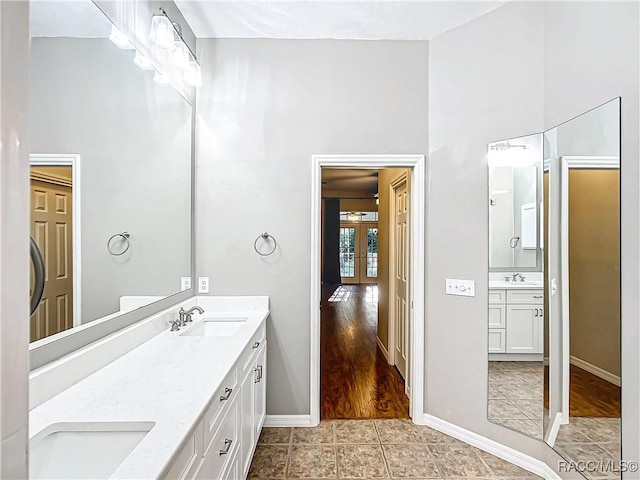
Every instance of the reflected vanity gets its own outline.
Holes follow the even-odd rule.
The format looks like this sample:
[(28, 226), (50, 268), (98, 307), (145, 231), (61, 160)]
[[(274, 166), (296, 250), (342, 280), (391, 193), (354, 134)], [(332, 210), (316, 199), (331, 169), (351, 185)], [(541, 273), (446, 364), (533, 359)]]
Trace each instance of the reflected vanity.
[(597, 468), (583, 473), (587, 478), (619, 478), (621, 454), (620, 296), (620, 103), (619, 97), (542, 134), (491, 143), (488, 148), (489, 184), (489, 383), (488, 416), (491, 421), (546, 442), (567, 460), (575, 462), (597, 462)]
[[(130, 44), (117, 44), (112, 23), (92, 1), (72, 2), (32, 2), (30, 10), (30, 131), (31, 193), (30, 232), (42, 253), (46, 271), (44, 295), (31, 319), (32, 352), (94, 324), (110, 322), (126, 313), (190, 288), (192, 260), (191, 252), (192, 172), (192, 107), (171, 85), (162, 86), (154, 82), (154, 71), (140, 68), (133, 60), (136, 52)], [(32, 368), (43, 363), (32, 359)]]

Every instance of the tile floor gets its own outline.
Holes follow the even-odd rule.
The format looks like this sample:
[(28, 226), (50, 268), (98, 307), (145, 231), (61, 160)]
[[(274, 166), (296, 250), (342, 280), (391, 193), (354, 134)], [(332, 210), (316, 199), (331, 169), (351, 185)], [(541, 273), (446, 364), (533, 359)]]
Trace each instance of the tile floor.
[(621, 459), (620, 440), (620, 418), (605, 418), (571, 417), (569, 424), (561, 426), (554, 447), (565, 459), (576, 462), (602, 462), (595, 471), (583, 473), (589, 479), (620, 479), (620, 474), (613, 474), (608, 470), (604, 470), (613, 465), (618, 465)]
[(414, 425), (410, 420), (390, 419), (375, 420), (334, 420), (324, 421), (316, 428), (264, 428), (249, 473), (249, 479), (340, 478), (409, 478), (432, 479), (497, 479), (526, 480), (540, 478), (527, 471), (428, 427)]
[(493, 422), (523, 433), (539, 440), (543, 439), (543, 400), (544, 368), (542, 362), (495, 362), (489, 362), (489, 407), (488, 417)]

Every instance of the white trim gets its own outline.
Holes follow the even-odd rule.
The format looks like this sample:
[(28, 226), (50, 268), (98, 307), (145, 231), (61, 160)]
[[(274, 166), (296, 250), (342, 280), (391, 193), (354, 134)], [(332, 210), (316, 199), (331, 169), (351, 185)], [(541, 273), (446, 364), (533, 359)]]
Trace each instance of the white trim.
[(411, 314), (412, 332), (410, 358), (411, 366), (410, 370), (412, 390), (410, 398), (410, 413), (416, 423), (416, 419), (424, 410), (424, 379), (425, 361), (424, 348), (425, 324), (424, 309), (426, 292), (425, 277), (425, 241), (426, 197), (425, 156), (420, 154), (408, 155), (312, 155), (311, 190), (311, 226), (310, 313), (310, 421), (313, 426), (319, 424), (320, 418), (320, 313), (319, 308), (321, 299), (320, 268), (321, 236), (320, 232), (321, 180), (321, 171), (323, 167), (341, 168), (368, 168), (372, 169), (391, 168), (412, 168), (411, 185), (411, 224), (412, 247), (411, 298), (413, 307)]
[(555, 444), (556, 439), (560, 429), (561, 425), (569, 423), (565, 421), (564, 422), (562, 412), (557, 412), (550, 426), (547, 431), (544, 439), (547, 444), (553, 448)]
[(265, 427), (309, 427), (314, 426), (311, 421), (311, 415), (266, 415), (263, 425)]
[(515, 362), (519, 361), (534, 362), (543, 362), (543, 354), (521, 353), (489, 353), (489, 361), (493, 361), (497, 362), (504, 361)]
[(381, 340), (377, 335), (376, 338), (376, 342), (381, 351), (388, 363), (390, 363), (389, 360), (389, 353), (387, 349), (384, 345)]
[(425, 413), (422, 424), (423, 424), (491, 454), (540, 476), (548, 480), (561, 480), (561, 477), (550, 467), (545, 463), (531, 456), (500, 443), (439, 418)]
[(81, 326), (81, 169), (80, 154), (30, 154), (29, 159), (30, 166), (34, 165), (43, 166), (72, 166), (72, 217), (73, 257), (72, 261), (73, 275), (73, 327)]
[(572, 355), (570, 355), (570, 364), (578, 367), (602, 379), (619, 387), (621, 386), (621, 380), (620, 376), (618, 376), (586, 361)]
[(560, 296), (561, 308), (562, 356), (562, 389), (561, 410), (563, 423), (568, 423), (569, 419), (570, 375), (570, 322), (569, 299), (569, 176), (569, 169), (575, 168), (586, 169), (616, 169), (620, 167), (619, 157), (609, 156), (560, 156), (560, 217), (560, 244), (561, 268), (560, 275), (561, 297)]

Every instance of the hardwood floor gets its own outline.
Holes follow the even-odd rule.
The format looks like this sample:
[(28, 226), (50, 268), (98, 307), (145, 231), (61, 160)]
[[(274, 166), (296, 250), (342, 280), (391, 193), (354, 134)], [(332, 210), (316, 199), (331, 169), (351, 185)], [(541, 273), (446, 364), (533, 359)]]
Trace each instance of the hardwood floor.
[[(570, 417), (594, 417), (617, 418), (621, 418), (621, 388), (574, 365), (570, 365), (570, 391), (569, 396), (570, 400), (569, 411)], [(548, 367), (545, 367), (545, 408), (548, 408)]]
[(404, 381), (395, 368), (389, 365), (376, 343), (377, 315), (377, 286), (372, 285), (323, 286), (321, 318), (321, 419), (405, 418), (409, 416), (409, 401), (404, 392)]

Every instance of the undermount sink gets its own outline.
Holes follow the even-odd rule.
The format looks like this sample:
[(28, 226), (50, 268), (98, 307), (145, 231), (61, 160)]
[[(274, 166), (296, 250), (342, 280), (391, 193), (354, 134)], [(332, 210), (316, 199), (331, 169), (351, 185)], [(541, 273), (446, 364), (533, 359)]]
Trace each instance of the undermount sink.
[(207, 318), (199, 319), (197, 323), (180, 334), (182, 336), (207, 336), (226, 337), (235, 335), (245, 324), (247, 317), (209, 317)]
[(155, 424), (151, 422), (91, 422), (89, 423), (57, 423), (46, 428), (30, 440), (29, 475), (31, 479), (108, 479), (142, 440)]

